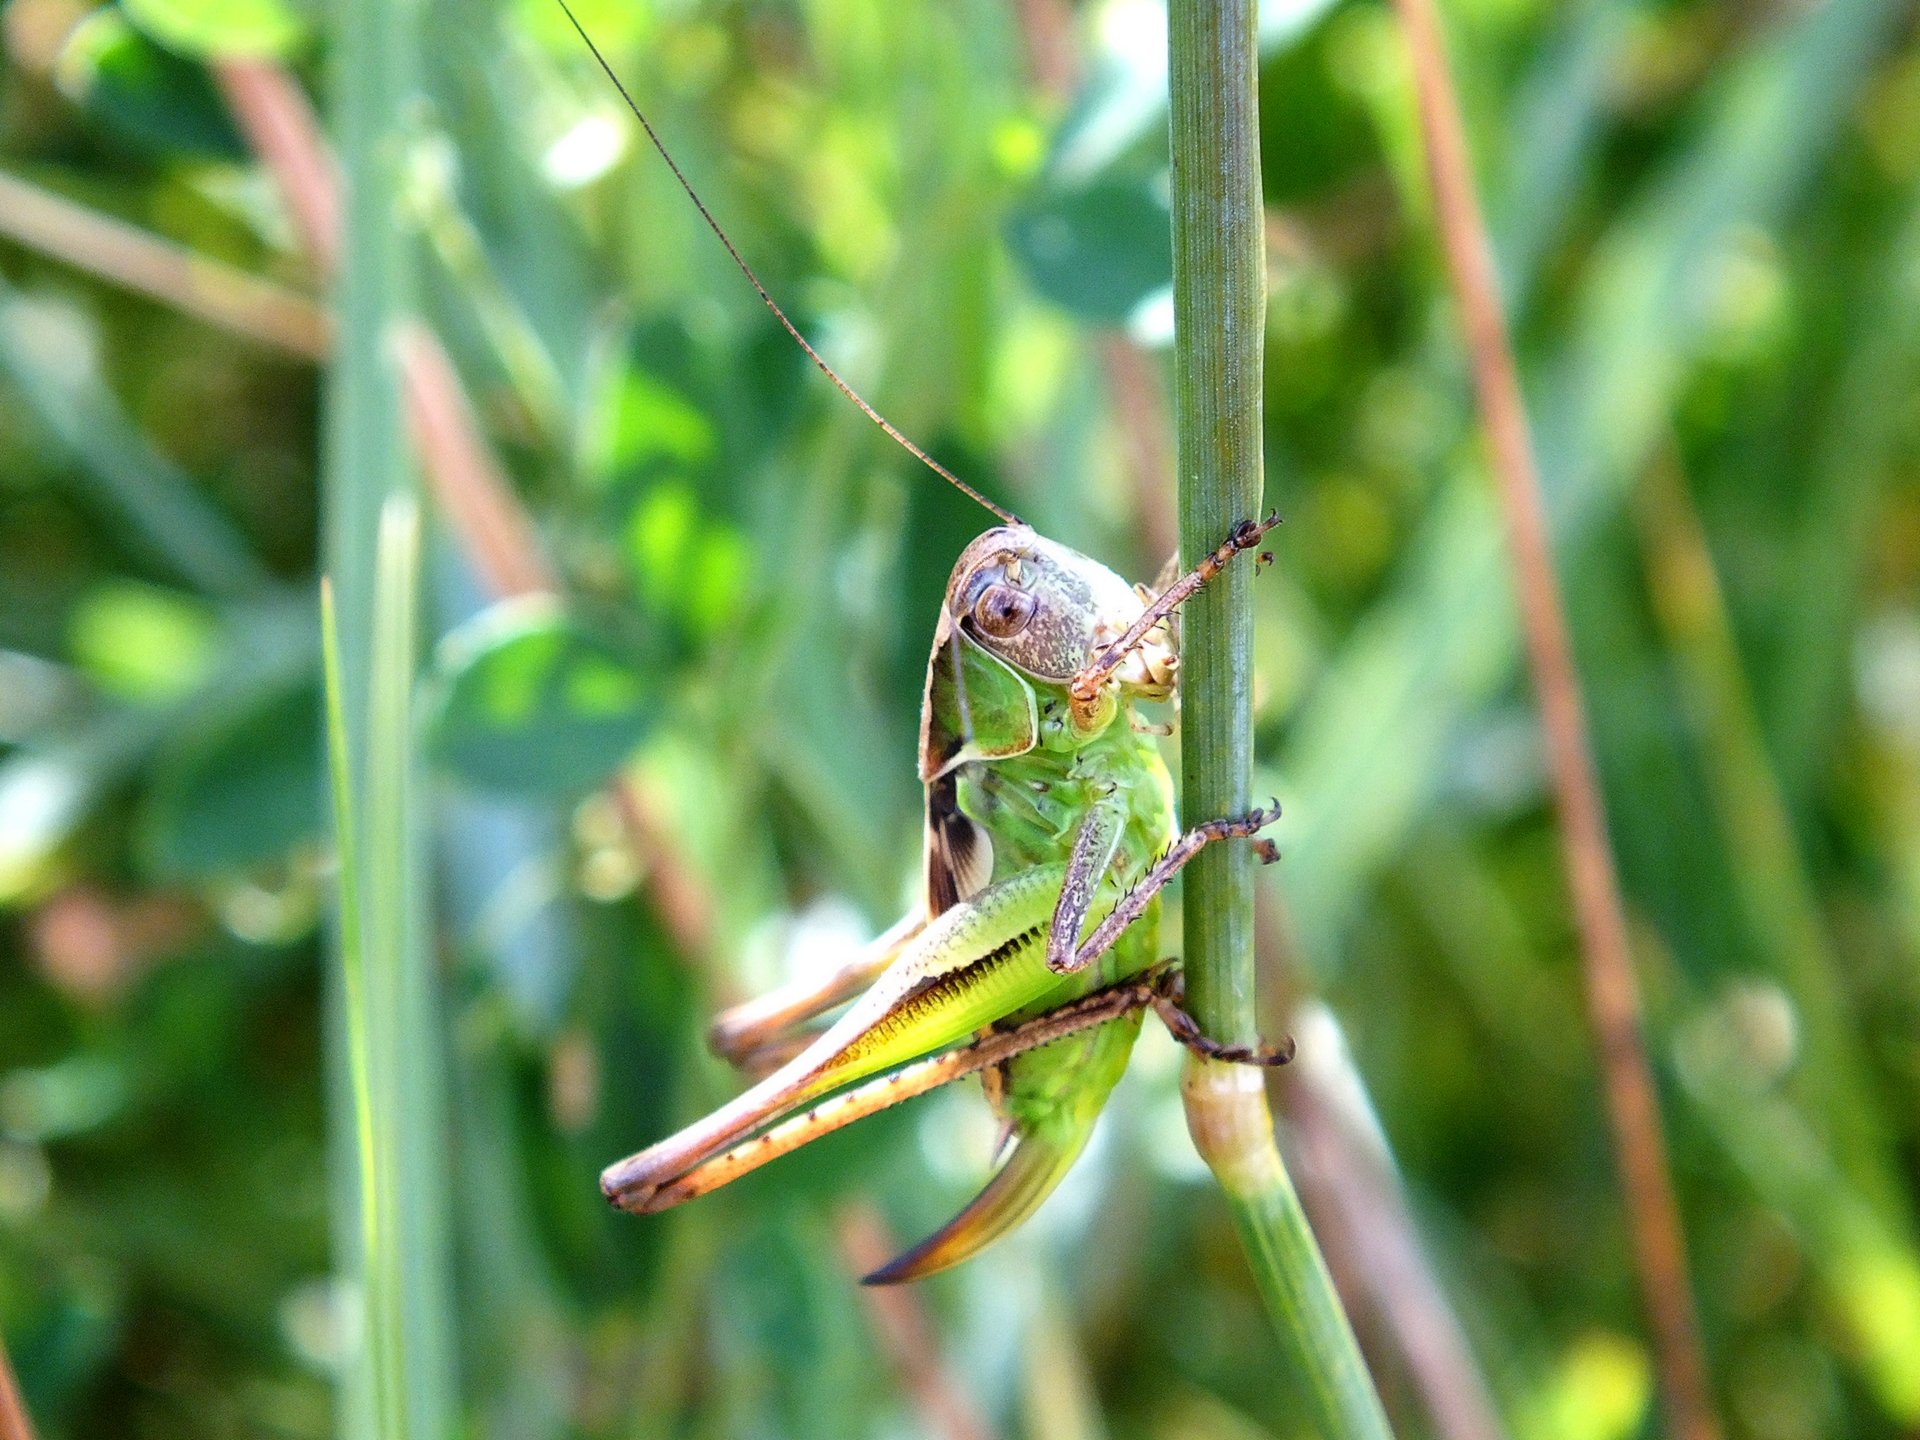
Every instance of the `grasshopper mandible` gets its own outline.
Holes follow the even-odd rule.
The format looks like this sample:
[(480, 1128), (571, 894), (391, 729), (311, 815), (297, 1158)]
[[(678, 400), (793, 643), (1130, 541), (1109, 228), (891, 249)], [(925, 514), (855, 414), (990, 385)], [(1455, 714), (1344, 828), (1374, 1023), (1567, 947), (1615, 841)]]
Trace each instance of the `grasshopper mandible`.
[[(1136, 703), (1173, 699), (1177, 684), (1177, 606), (1240, 553), (1253, 549), (1277, 518), (1245, 521), (1192, 570), (1156, 590), (1130, 585), (1105, 565), (1040, 535), (946, 469), (878, 414), (804, 338), (722, 229), (564, 0), (558, 1), (656, 150), (769, 310), (834, 385), (900, 445), (1003, 522), (972, 541), (955, 563), (935, 630), (922, 703), (918, 769), (925, 788), (924, 887), (912, 912), (825, 980), (802, 982), (720, 1015), (709, 1034), (714, 1050), (746, 1069), (775, 1068), (729, 1104), (602, 1172), (601, 1189), (618, 1208), (648, 1214), (703, 1194), (837, 1126), (957, 1077), (978, 1072), (1004, 1121), (1011, 1151), (985, 1188), (948, 1225), (864, 1279), (872, 1285), (916, 1279), (959, 1263), (1030, 1215), (1074, 1163), (1127, 1063), (1146, 1008), (1156, 1009), (1182, 1044), (1209, 1057), (1256, 1064), (1282, 1064), (1289, 1052), (1211, 1043), (1179, 1007), (1178, 971), (1158, 956), (1159, 891), (1205, 844), (1247, 838), (1269, 862), (1277, 852), (1257, 833), (1278, 817), (1277, 807), (1179, 829), (1170, 775)], [(815, 1023), (843, 1005), (846, 1011), (822, 1030)]]

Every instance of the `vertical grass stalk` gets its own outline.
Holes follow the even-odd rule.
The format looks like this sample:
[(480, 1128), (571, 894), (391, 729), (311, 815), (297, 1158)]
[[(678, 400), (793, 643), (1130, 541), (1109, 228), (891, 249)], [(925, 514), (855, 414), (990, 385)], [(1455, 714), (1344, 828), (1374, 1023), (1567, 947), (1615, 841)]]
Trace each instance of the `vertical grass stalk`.
[(339, 996), (351, 1117), (352, 1243), (362, 1306), (361, 1343), (349, 1387), (348, 1418), (382, 1440), (448, 1434), (447, 1332), (440, 1211), (443, 1128), (432, 1056), (438, 1053), (437, 1003), (424, 937), (414, 793), (414, 677), (417, 660), (419, 519), (415, 500), (404, 494), (391, 496), (382, 509), (377, 539), (368, 705), (358, 727), (348, 717), (340, 628), (331, 587), (323, 585), (322, 606), (328, 749), (339, 874), (337, 933)]
[(373, 1053), (365, 977), (366, 938), (363, 917), (356, 797), (344, 705), (338, 622), (331, 583), (321, 578), (321, 613), (328, 766), (331, 788), (337, 874), (336, 947), (341, 988), (355, 1164), (357, 1239), (363, 1262), (361, 1292), (363, 1350), (369, 1357), (373, 1381), (364, 1388), (371, 1399), (375, 1433), (398, 1434), (404, 1430), (404, 1407), (395, 1403), (385, 1380), (399, 1371), (387, 1360), (398, 1341), (397, 1287), (387, 1284), (387, 1266), (381, 1263), (381, 1236), (391, 1228), (382, 1208), (383, 1175), (376, 1137), (372, 1080)]
[[(1175, 0), (1169, 15), (1177, 445), (1180, 541), (1186, 564), (1209, 552), (1238, 522), (1259, 515), (1263, 481), (1262, 386), (1265, 298), (1254, 0)], [(1193, 1139), (1224, 1189), (1252, 1269), (1297, 1379), (1310, 1430), (1328, 1440), (1389, 1435), (1384, 1414), (1278, 1151), (1262, 1078), (1252, 1069), (1191, 1061), (1184, 1086)], [(1252, 566), (1242, 560), (1193, 598), (1183, 614), (1182, 674), (1183, 800), (1188, 823), (1245, 812), (1250, 807)], [(1253, 857), (1244, 845), (1222, 845), (1205, 849), (1186, 870), (1185, 947), (1188, 1003), (1207, 1034), (1230, 1043), (1254, 1039)]]
[(328, 391), (325, 541), (335, 609), (330, 702), (342, 898), (334, 1001), (336, 1228), (342, 1274), (358, 1282), (365, 1323), (344, 1371), (340, 1430), (381, 1440), (449, 1435), (454, 1419), (445, 1219), (447, 1129), (438, 1059), (441, 1043), (419, 808), (413, 698), (419, 613), (419, 521), (394, 347), (414, 305), (413, 245), (401, 200), (417, 95), (418, 6), (411, 0), (342, 0), (332, 90), (343, 204), (334, 295), (336, 344)]

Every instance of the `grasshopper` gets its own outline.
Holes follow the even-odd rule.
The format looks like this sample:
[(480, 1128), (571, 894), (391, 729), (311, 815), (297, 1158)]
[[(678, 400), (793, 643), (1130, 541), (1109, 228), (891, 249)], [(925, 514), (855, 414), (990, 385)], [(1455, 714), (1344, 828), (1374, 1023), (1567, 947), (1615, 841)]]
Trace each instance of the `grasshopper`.
[(1072, 1166), (1127, 1063), (1145, 1011), (1153, 1008), (1185, 1046), (1212, 1059), (1281, 1064), (1291, 1052), (1210, 1042), (1180, 1007), (1178, 971), (1158, 954), (1160, 891), (1204, 845), (1246, 838), (1268, 862), (1278, 854), (1258, 833), (1278, 816), (1277, 806), (1180, 830), (1171, 777), (1138, 704), (1175, 698), (1178, 606), (1239, 554), (1254, 549), (1277, 517), (1244, 521), (1192, 570), (1155, 589), (1129, 584), (1107, 566), (1039, 534), (942, 466), (871, 407), (801, 335), (720, 226), (570, 9), (567, 16), (705, 222), (774, 316), (834, 385), (895, 441), (1001, 521), (966, 546), (952, 572), (934, 632), (921, 712), (918, 767), (926, 795), (921, 898), (907, 916), (825, 979), (800, 982), (720, 1015), (709, 1032), (711, 1047), (737, 1065), (770, 1073), (706, 1117), (605, 1169), (599, 1182), (610, 1202), (627, 1211), (651, 1214), (703, 1194), (840, 1125), (961, 1076), (979, 1072), (1003, 1120), (1006, 1157), (985, 1188), (944, 1227), (864, 1279), (870, 1285), (914, 1280), (958, 1264), (1029, 1216)]

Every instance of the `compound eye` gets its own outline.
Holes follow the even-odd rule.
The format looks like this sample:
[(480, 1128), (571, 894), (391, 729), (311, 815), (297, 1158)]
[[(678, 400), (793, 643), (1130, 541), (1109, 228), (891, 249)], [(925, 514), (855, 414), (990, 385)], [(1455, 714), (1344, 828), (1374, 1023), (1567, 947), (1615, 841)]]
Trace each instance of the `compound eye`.
[(972, 616), (983, 633), (995, 638), (1009, 638), (1018, 634), (1031, 622), (1037, 602), (1032, 593), (1009, 585), (996, 583), (986, 587), (975, 603)]

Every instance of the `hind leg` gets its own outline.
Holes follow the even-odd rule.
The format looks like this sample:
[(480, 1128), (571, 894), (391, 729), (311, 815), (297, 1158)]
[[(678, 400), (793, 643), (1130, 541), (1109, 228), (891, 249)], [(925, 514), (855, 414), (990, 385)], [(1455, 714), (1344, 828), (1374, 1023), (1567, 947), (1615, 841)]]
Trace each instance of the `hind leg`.
[(845, 963), (822, 977), (805, 977), (722, 1012), (712, 1021), (707, 1034), (709, 1049), (738, 1069), (758, 1069), (803, 1047), (812, 1037), (812, 1022), (866, 990), (927, 925), (924, 911), (915, 909)]

